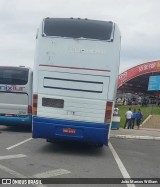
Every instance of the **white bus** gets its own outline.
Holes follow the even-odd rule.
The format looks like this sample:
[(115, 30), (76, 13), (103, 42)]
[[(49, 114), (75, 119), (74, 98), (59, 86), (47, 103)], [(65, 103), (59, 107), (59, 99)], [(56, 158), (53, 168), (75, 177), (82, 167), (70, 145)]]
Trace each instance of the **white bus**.
[(13, 67), (1, 66), (0, 69), (0, 125), (14, 125), (12, 126), (19, 125), (26, 125), (31, 126), (32, 124), (32, 85), (33, 77), (32, 72), (30, 68), (22, 67)]
[(33, 81), (33, 125), (32, 138), (43, 138), (50, 142), (59, 141), (74, 141), (85, 142), (99, 145), (108, 144), (109, 135), (116, 92), (119, 69), (120, 53), (120, 33), (116, 24), (112, 22), (83, 19), (63, 18), (45, 18), (40, 25), (37, 34)]

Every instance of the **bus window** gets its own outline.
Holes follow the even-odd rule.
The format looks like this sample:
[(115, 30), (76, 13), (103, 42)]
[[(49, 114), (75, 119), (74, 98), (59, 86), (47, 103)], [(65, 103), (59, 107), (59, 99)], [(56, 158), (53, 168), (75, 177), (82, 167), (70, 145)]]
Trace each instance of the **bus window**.
[(18, 70), (16, 69), (0, 68), (0, 84), (6, 84), (19, 85), (23, 85), (27, 84), (28, 80), (28, 70)]
[(46, 18), (44, 21), (44, 34), (47, 36), (58, 36), (62, 37), (81, 38), (95, 39), (102, 40), (110, 40), (112, 35), (111, 35), (113, 31), (113, 24), (112, 22), (108, 22), (91, 20), (86, 20), (88, 21), (81, 19), (69, 19), (51, 18)]

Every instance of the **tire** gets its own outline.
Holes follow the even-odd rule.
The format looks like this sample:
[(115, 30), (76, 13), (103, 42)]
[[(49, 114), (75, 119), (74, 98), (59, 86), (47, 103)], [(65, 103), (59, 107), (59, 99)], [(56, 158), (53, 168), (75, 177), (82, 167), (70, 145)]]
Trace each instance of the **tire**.
[(103, 144), (97, 144), (96, 146), (100, 148), (104, 147), (103, 146)]

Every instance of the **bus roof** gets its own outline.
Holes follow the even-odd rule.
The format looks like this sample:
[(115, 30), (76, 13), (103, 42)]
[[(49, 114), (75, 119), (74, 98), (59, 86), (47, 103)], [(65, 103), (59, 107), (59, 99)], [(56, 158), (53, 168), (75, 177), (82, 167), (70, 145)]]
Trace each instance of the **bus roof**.
[(46, 18), (44, 19), (43, 32), (43, 36), (56, 36), (63, 37), (80, 38), (95, 39), (100, 40), (111, 41), (112, 39), (112, 34), (114, 30), (114, 23), (110, 21), (106, 21), (92, 20), (84, 19), (62, 18)]

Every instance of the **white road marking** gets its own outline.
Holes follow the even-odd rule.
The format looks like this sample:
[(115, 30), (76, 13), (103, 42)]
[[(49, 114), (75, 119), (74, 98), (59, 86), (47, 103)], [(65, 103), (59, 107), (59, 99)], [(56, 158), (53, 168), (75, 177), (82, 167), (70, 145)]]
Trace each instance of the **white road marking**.
[[(131, 178), (129, 174), (123, 164), (115, 150), (110, 142), (108, 143), (110, 144), (108, 144), (111, 151), (113, 155), (120, 170), (123, 176), (123, 178)], [(135, 185), (133, 184), (127, 184), (128, 187), (135, 187)]]
[(141, 136), (127, 135), (111, 135), (110, 137), (124, 138), (133, 139), (137, 139), (150, 140), (160, 140), (160, 137), (146, 136)]
[(33, 139), (32, 138), (28, 138), (30, 139), (27, 139), (14, 145), (7, 148), (5, 149), (9, 150), (12, 149), (16, 147), (29, 141)]
[(34, 177), (37, 178), (45, 178), (56, 177), (56, 176), (65, 174), (72, 173), (70, 171), (62, 169), (55, 169), (57, 170), (52, 170), (41, 173), (35, 174)]
[(20, 158), (25, 157), (27, 156), (22, 154), (18, 154), (16, 155), (10, 155), (4, 156), (0, 156), (0, 160), (10, 159), (15, 158)]
[(2, 165), (0, 165), (0, 169), (18, 178), (27, 178), (25, 176), (17, 172), (6, 167)]
[[(12, 175), (17, 178), (21, 178), (25, 179), (30, 178), (34, 178), (32, 177), (27, 177), (17, 172), (6, 167), (2, 165), (0, 165), (0, 170), (4, 171)], [(42, 187), (47, 187), (44, 185), (35, 185), (33, 186)]]

